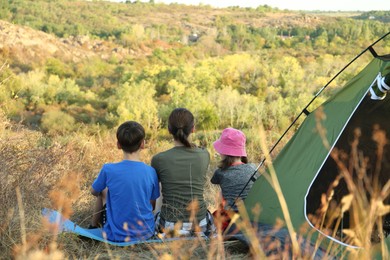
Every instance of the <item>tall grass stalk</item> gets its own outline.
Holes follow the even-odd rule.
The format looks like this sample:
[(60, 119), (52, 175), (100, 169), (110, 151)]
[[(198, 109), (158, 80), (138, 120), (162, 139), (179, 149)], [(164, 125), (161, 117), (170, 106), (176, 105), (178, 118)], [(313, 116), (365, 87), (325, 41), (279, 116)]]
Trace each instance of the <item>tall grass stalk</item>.
[(26, 236), (26, 232), (25, 215), (20, 188), (18, 187), (16, 187), (16, 193), (19, 211), (21, 236), (22, 242), (21, 251), (21, 255), (24, 256), (25, 256), (27, 250), (26, 249), (27, 241)]
[[(331, 151), (330, 156), (335, 162), (340, 173), (332, 183), (328, 189), (327, 194), (323, 196), (321, 207), (321, 221), (318, 227), (320, 230), (326, 228), (325, 217), (330, 215), (328, 222), (333, 223), (335, 219), (333, 236), (340, 226), (341, 219), (344, 213), (350, 211), (350, 217), (353, 221), (349, 229), (342, 229), (343, 234), (347, 236), (344, 241), (359, 247), (357, 250), (350, 250), (345, 252), (344, 257), (349, 256), (367, 259), (371, 258), (373, 251), (373, 245), (372, 240), (374, 232), (378, 232), (381, 239), (381, 251), (383, 257), (388, 257), (388, 251), (384, 242), (382, 223), (382, 217), (390, 213), (390, 205), (384, 205), (384, 201), (389, 195), (390, 179), (381, 189), (378, 178), (383, 156), (384, 147), (387, 143), (386, 135), (383, 130), (376, 129), (373, 134), (373, 140), (377, 145), (377, 160), (375, 163), (375, 173), (372, 178), (367, 174), (368, 161), (358, 149), (359, 140), (361, 136), (360, 130), (356, 129), (354, 133), (354, 138), (351, 144), (351, 154), (349, 157), (349, 162), (345, 163), (342, 158), (342, 151), (336, 148)], [(334, 191), (339, 184), (341, 179), (344, 179), (349, 193), (342, 198), (339, 206), (333, 206), (333, 211), (327, 215)], [(320, 108), (316, 113), (316, 128), (322, 139), (325, 148), (331, 149), (326, 137), (326, 130), (322, 125), (322, 121), (326, 119), (326, 116)], [(354, 179), (353, 172), (357, 172)]]
[[(295, 256), (299, 256), (301, 252), (300, 251), (300, 247), (297, 238), (297, 234), (293, 227), (290, 215), (287, 204), (285, 199), (274, 168), (273, 167), (272, 163), (268, 164), (270, 178), (267, 178), (268, 182), (270, 179), (271, 184), (275, 191), (277, 195), (279, 202), (281, 206), (284, 218), (285, 219), (287, 228), (290, 235), (293, 248), (293, 253)], [(268, 151), (267, 145), (265, 139), (265, 132), (261, 123), (259, 129), (260, 143), (262, 151), (264, 151), (264, 156), (268, 162), (272, 162), (271, 156)], [(265, 174), (267, 173), (262, 173)]]

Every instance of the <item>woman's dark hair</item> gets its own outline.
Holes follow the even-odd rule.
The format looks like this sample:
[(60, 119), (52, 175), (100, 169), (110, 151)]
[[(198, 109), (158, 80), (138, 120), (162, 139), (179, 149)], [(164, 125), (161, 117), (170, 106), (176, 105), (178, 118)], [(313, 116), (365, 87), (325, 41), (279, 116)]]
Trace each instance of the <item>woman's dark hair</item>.
[(188, 137), (191, 133), (194, 126), (194, 117), (192, 113), (188, 110), (184, 108), (175, 108), (171, 113), (168, 120), (168, 128), (169, 132), (173, 135), (174, 139), (180, 141), (184, 146), (189, 147), (193, 147), (193, 145), (188, 141)]
[(138, 150), (139, 150), (140, 147), (142, 143), (145, 138), (145, 131), (142, 125), (134, 121), (126, 121), (118, 127), (116, 135), (118, 143), (119, 143), (123, 151), (127, 152), (128, 153), (132, 153)]
[(237, 158), (240, 158), (242, 163), (247, 164), (248, 162), (248, 161), (247, 157), (243, 157), (231, 156), (225, 155), (223, 160), (220, 161), (218, 165), (218, 166), (221, 170), (225, 170), (230, 167), (234, 163)]

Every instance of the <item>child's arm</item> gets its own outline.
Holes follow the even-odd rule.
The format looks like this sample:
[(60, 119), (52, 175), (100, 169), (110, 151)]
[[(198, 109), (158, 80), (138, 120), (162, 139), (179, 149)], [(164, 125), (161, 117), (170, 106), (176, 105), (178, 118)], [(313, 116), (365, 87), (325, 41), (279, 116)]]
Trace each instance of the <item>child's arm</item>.
[(156, 200), (150, 200), (150, 204), (151, 204), (154, 211), (156, 204)]
[(101, 195), (102, 195), (103, 191), (107, 188), (106, 181), (107, 178), (106, 177), (105, 165), (104, 165), (99, 174), (92, 184), (91, 189), (91, 193), (92, 195), (97, 197)]
[(222, 175), (219, 169), (217, 169), (214, 173), (210, 181), (213, 184), (220, 184), (221, 182)]
[[(155, 168), (152, 170), (154, 171), (153, 178), (153, 187), (152, 194), (150, 198), (150, 204), (152, 205), (153, 211), (155, 210), (156, 206), (156, 201), (160, 196), (160, 183), (158, 177), (158, 175)], [(154, 161), (153, 159), (156, 157), (153, 157), (152, 160), (152, 166)]]
[(101, 195), (102, 192), (99, 192), (93, 189), (95, 188), (91, 187), (91, 193), (92, 195), (97, 197)]

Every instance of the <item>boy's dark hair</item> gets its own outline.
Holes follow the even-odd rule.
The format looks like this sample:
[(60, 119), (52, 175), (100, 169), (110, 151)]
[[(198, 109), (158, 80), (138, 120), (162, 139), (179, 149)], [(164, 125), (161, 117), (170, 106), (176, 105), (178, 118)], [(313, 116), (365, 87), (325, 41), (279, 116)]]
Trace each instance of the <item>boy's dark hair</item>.
[(174, 139), (179, 141), (187, 147), (193, 147), (193, 145), (188, 141), (188, 137), (191, 133), (192, 130), (194, 126), (194, 117), (192, 113), (188, 110), (184, 108), (175, 108), (171, 113), (168, 120), (168, 128), (169, 132), (173, 135)]
[(116, 134), (117, 140), (120, 145), (122, 150), (128, 153), (132, 153), (140, 149), (140, 147), (142, 143), (145, 138), (145, 131), (142, 125), (134, 121), (126, 121), (119, 126)]
[(224, 155), (224, 159), (219, 162), (218, 166), (221, 170), (225, 170), (231, 166), (237, 158), (240, 158), (242, 163), (247, 164), (248, 162), (248, 161), (247, 157), (242, 157), (232, 156)]

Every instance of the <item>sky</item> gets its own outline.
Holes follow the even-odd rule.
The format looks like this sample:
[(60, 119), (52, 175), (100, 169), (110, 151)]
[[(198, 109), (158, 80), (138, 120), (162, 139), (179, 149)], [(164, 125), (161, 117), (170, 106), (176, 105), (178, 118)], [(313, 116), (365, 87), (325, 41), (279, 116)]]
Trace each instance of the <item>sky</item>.
[(230, 6), (251, 7), (255, 8), (261, 5), (267, 5), (281, 9), (298, 10), (304, 10), (339, 11), (361, 11), (384, 10), (390, 11), (390, 0), (155, 0), (156, 3), (161, 2), (169, 4), (170, 3), (177, 3), (191, 5), (197, 5), (201, 4), (210, 5), (216, 7), (226, 7)]

